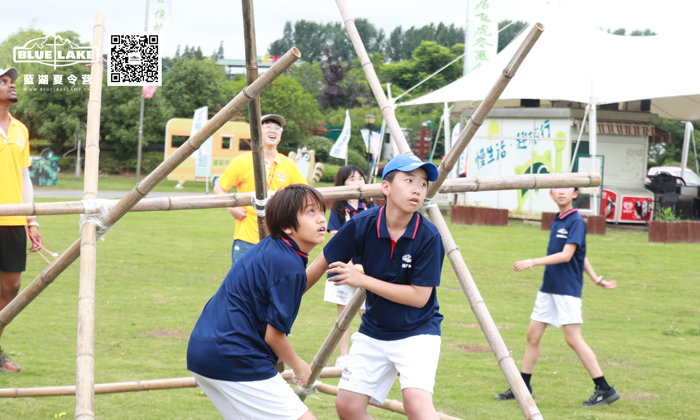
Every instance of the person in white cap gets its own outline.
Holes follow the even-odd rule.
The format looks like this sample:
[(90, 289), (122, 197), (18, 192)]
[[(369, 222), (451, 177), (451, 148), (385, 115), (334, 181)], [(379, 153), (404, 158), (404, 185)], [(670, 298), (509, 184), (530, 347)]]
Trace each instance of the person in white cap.
[[(307, 184), (306, 180), (297, 167), (293, 160), (277, 151), (277, 147), (281, 140), (286, 121), (282, 116), (275, 114), (268, 114), (261, 117), (262, 139), (266, 169), (266, 182), (268, 191), (276, 191), (286, 186), (299, 183)], [(236, 224), (232, 249), (232, 266), (247, 251), (259, 242), (257, 215), (252, 206), (228, 208), (229, 213), (235, 218)], [(236, 185), (238, 193), (255, 192), (255, 185), (252, 152), (246, 152), (231, 161), (226, 170), (218, 180), (214, 188), (214, 194), (223, 194)]]
[[(14, 83), (18, 76), (18, 71), (13, 67), (6, 69), (0, 69), (0, 138), (0, 204), (33, 203), (33, 188), (29, 175), (30, 157), (29, 137), (27, 127), (9, 114), (8, 107), (17, 102), (17, 95)], [(38, 230), (39, 225), (34, 216), (0, 216), (0, 310), (4, 309), (17, 295), (20, 287), (21, 273), (26, 269), (27, 230), (32, 238), (30, 251), (37, 251), (41, 244), (41, 237)], [(0, 346), (0, 372), (20, 372), (20, 367), (12, 362)]]

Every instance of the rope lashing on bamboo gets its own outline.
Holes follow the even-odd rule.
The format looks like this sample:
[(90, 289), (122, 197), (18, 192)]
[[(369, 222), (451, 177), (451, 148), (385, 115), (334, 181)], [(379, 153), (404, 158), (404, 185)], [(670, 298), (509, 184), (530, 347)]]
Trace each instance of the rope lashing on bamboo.
[(314, 396), (313, 397), (318, 399), (319, 398), (313, 394), (315, 394), (319, 392), (317, 388), (320, 384), (324, 384), (322, 382), (317, 380), (311, 386), (307, 385), (306, 387), (297, 386), (295, 389), (295, 393), (300, 396), (303, 395), (302, 402), (306, 397), (310, 396)]
[(266, 206), (273, 193), (268, 191), (268, 195), (265, 199), (260, 200), (254, 197), (253, 200), (254, 208), (256, 212), (257, 216), (262, 218), (266, 217)]
[(437, 207), (438, 205), (438, 201), (442, 200), (443, 196), (441, 194), (437, 193), (432, 197), (430, 198), (426, 197), (423, 202), (423, 203), (420, 208), (420, 212), (427, 211), (428, 208), (433, 207)]
[(81, 200), (85, 208), (85, 213), (81, 215), (79, 226), (79, 231), (82, 231), (84, 223), (90, 223), (96, 226), (96, 239), (104, 241), (104, 236), (111, 227), (111, 225), (107, 225), (100, 219), (104, 219), (109, 213), (112, 208), (119, 200), (99, 199), (93, 199), (91, 200)]

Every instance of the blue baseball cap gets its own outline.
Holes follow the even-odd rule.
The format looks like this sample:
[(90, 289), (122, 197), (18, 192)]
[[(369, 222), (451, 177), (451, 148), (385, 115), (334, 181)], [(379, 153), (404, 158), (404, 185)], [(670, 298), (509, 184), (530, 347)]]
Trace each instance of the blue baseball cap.
[(438, 179), (438, 169), (432, 162), (424, 162), (415, 155), (411, 154), (402, 154), (393, 158), (384, 168), (382, 176), (382, 182), (388, 174), (393, 171), (410, 172), (416, 169), (421, 168), (425, 170), (429, 181), (434, 181)]

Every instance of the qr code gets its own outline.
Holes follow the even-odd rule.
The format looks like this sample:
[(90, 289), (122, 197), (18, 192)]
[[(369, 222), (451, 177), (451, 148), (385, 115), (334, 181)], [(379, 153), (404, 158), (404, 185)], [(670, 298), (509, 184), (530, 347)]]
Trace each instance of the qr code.
[(108, 34), (109, 45), (108, 64), (108, 86), (162, 86), (162, 63), (159, 45), (159, 33), (124, 33), (116, 34)]

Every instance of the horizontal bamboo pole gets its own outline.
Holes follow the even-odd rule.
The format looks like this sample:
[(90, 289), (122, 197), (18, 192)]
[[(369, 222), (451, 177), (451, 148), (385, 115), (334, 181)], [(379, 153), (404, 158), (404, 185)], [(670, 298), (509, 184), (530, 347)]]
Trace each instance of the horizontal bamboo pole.
[[(470, 177), (445, 180), (438, 193), (476, 192), (503, 190), (540, 189), (558, 187), (577, 187), (582, 188), (600, 186), (602, 176), (598, 173), (580, 173), (519, 175), (506, 177)], [(184, 210), (248, 206), (252, 205), (254, 196), (253, 192), (237, 194), (198, 196), (187, 196), (152, 198), (144, 198), (129, 211), (133, 212)], [(82, 201), (69, 202), (18, 204), (10, 204), (0, 205), (0, 216), (13, 215), (45, 215), (80, 214), (86, 212)], [(318, 189), (327, 202), (350, 199), (382, 198), (380, 184), (367, 184), (360, 186), (323, 187)]]
[[(387, 410), (393, 412), (401, 414), (406, 415), (403, 405), (401, 402), (394, 400), (387, 399), (381, 404), (368, 403), (369, 405)], [(320, 392), (331, 395), (337, 396), (339, 388), (335, 386), (323, 383), (318, 383), (315, 388)], [(437, 412), (439, 420), (460, 420), (459, 418), (453, 417), (443, 413)]]
[(544, 30), (544, 26), (540, 23), (536, 23), (526, 37), (512, 58), (473, 115), (460, 133), (458, 138), (441, 163), (438, 169), (439, 175), (438, 180), (431, 185), (426, 196), (431, 197), (436, 193), (437, 189), (447, 177), (458, 161), (462, 153), (478, 130), (500, 96), (516, 73), (521, 64)]
[[(338, 344), (342, 336), (348, 329), (352, 321), (364, 302), (366, 297), (366, 293), (364, 289), (358, 288), (344, 310), (339, 317), (318, 351), (314, 357), (310, 366), (312, 372), (307, 383), (312, 386), (326, 364), (331, 354)], [(311, 386), (304, 387), (296, 386), (295, 391), (301, 400), (304, 401)]]
[[(131, 392), (187, 388), (197, 387), (194, 377), (185, 377), (183, 378), (164, 379), (100, 384), (95, 384), (95, 394), (102, 394)], [(0, 389), (0, 398), (19, 398), (69, 396), (75, 394), (75, 386), (69, 386), (36, 387), (30, 388), (10, 388)], [(344, 368), (340, 367), (325, 367), (320, 374), (319, 378), (339, 378), (342, 374)], [(283, 380), (290, 382), (293, 378), (293, 370), (286, 370), (281, 373)]]
[[(122, 217), (172, 171), (195, 151), (217, 130), (227, 122), (275, 79), (301, 57), (299, 51), (293, 47), (252, 84), (245, 88), (200, 129), (195, 135), (191, 137), (142, 181), (138, 183), (123, 199), (119, 201), (101, 221), (105, 226), (110, 227)], [(80, 252), (80, 239), (78, 239), (0, 312), (0, 330), (3, 329), (74, 261), (76, 260)]]

